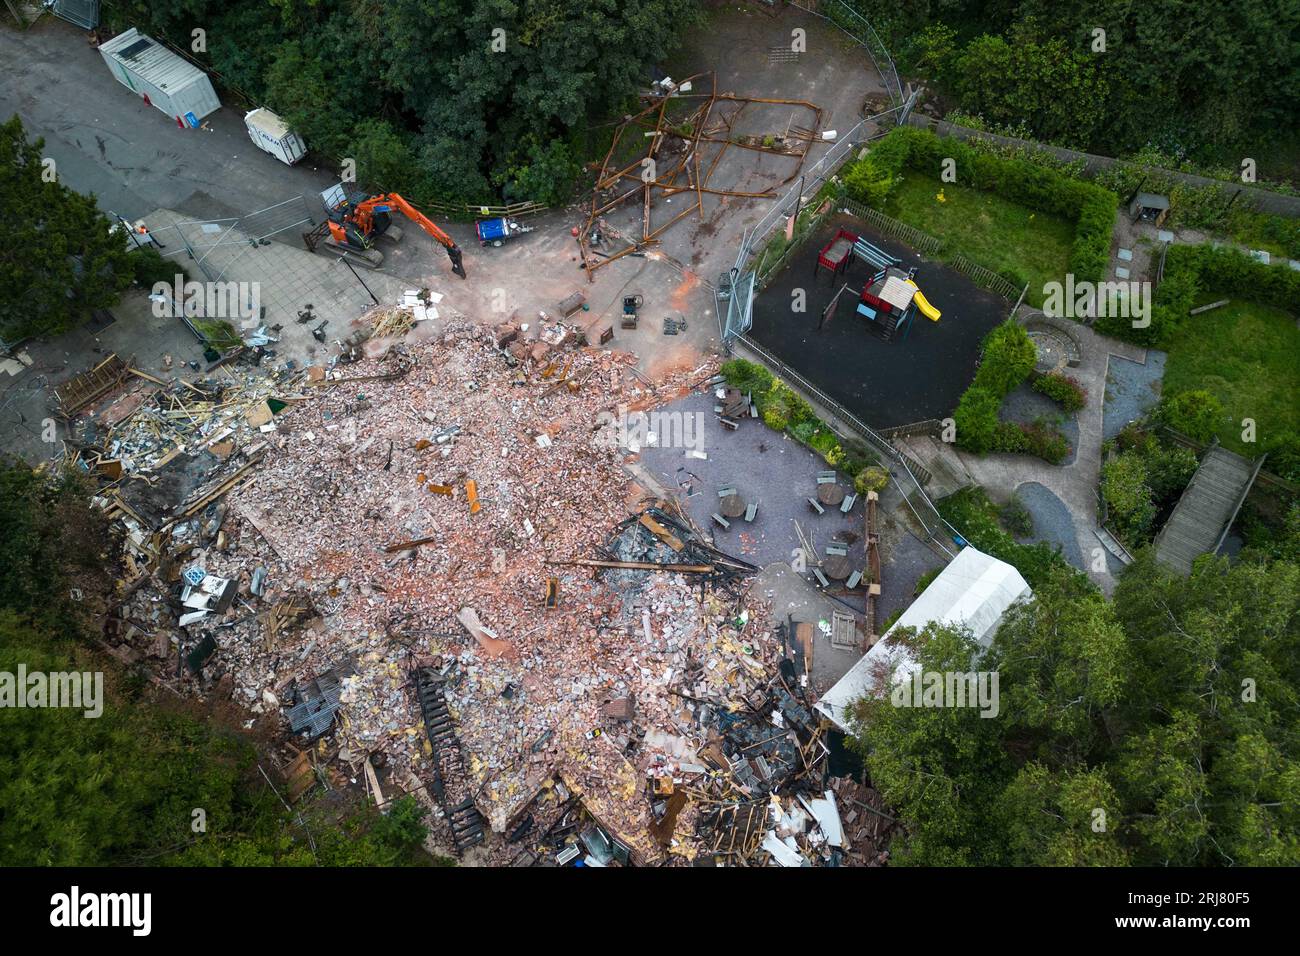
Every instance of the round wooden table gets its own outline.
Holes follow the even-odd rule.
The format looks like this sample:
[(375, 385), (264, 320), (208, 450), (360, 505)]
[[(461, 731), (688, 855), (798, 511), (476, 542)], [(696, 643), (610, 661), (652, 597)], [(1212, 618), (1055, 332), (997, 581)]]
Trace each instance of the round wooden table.
[(742, 497), (738, 494), (731, 494), (721, 500), (720, 505), (720, 513), (725, 517), (731, 519), (740, 517), (745, 513), (746, 505)]
[(851, 562), (847, 555), (833, 555), (826, 556), (823, 565), (823, 571), (828, 579), (839, 581), (847, 579), (851, 572)]
[(826, 483), (818, 486), (817, 491), (817, 499), (823, 506), (832, 507), (840, 505), (845, 496), (845, 492), (842, 486), (837, 483)]

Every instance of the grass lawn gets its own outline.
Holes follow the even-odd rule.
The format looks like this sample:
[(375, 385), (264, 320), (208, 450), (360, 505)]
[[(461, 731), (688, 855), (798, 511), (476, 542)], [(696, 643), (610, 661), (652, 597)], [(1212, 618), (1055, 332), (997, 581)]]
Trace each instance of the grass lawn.
[[(1200, 388), (1213, 393), (1223, 405), (1226, 419), (1217, 436), (1224, 446), (1248, 457), (1257, 457), (1260, 443), (1279, 430), (1300, 430), (1300, 332), (1294, 316), (1278, 308), (1242, 301), (1233, 301), (1227, 306), (1185, 319), (1169, 342), (1163, 389), (1165, 396)], [(1242, 419), (1253, 418), (1256, 424), (1256, 442), (1252, 446), (1241, 442)], [(1209, 294), (1197, 305), (1216, 300)]]
[[(1068, 220), (1032, 210), (988, 192), (938, 181), (908, 168), (892, 192), (883, 212), (946, 242), (946, 252), (963, 255), (972, 262), (995, 271), (1009, 270), (1030, 283), (1027, 301), (1041, 307), (1045, 282), (1064, 281), (1074, 240), (1075, 224)], [(942, 189), (945, 201), (936, 198)]]

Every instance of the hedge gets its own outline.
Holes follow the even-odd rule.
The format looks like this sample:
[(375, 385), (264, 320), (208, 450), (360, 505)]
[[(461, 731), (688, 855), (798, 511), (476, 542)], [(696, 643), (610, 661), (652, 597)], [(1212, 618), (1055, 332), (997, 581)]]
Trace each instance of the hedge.
[(1061, 405), (1067, 412), (1077, 412), (1086, 406), (1086, 391), (1076, 379), (1059, 372), (1050, 373), (1038, 376), (1032, 383), (1032, 388)]
[(848, 195), (877, 209), (883, 205), (905, 166), (933, 174), (947, 157), (956, 160), (965, 185), (990, 192), (1026, 207), (1072, 220), (1077, 224), (1069, 269), (1076, 280), (1101, 281), (1107, 272), (1111, 237), (1119, 200), (1115, 192), (1055, 170), (1018, 158), (1002, 156), (976, 149), (958, 139), (940, 137), (929, 131), (906, 126), (895, 128), (842, 175)]
[(1021, 384), (1033, 370), (1037, 359), (1037, 349), (1024, 328), (1012, 319), (1007, 319), (988, 333), (981, 345), (981, 358), (972, 387), (983, 389), (1001, 398)]

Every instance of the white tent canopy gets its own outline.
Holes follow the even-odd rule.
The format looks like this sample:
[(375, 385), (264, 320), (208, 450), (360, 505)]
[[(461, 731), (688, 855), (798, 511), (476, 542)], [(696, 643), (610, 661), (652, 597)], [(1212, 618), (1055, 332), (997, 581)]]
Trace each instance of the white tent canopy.
[(900, 628), (924, 629), (931, 622), (968, 628), (982, 648), (990, 645), (1006, 610), (1019, 600), (1033, 593), (1014, 566), (967, 546), (948, 565), (867, 653), (816, 703), (816, 709), (847, 733), (850, 704), (876, 692), (880, 676), (893, 672), (897, 680), (911, 675), (919, 667), (909, 649), (891, 636)]

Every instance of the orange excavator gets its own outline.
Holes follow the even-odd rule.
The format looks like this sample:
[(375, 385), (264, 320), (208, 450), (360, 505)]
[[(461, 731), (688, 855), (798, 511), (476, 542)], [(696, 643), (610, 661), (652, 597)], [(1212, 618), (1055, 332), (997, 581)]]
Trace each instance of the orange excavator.
[[(329, 210), (328, 219), (322, 226), (327, 227), (331, 245), (358, 253), (365, 259), (371, 252), (375, 239), (386, 234), (395, 239), (400, 238), (401, 230), (391, 225), (391, 214), (394, 210), (402, 213), (445, 248), (451, 261), (453, 272), (462, 278), (466, 278), (461, 250), (451, 238), (431, 220), (396, 192), (371, 197), (359, 192), (342, 199)], [(319, 226), (313, 238), (320, 238), (325, 231)], [(372, 259), (369, 264), (379, 264)]]

